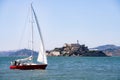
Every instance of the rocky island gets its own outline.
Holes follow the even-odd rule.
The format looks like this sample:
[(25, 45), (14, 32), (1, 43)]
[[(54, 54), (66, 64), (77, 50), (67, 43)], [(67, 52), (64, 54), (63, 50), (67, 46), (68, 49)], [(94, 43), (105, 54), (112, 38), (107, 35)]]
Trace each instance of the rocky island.
[(87, 46), (83, 45), (80, 45), (78, 41), (76, 42), (78, 43), (67, 44), (66, 42), (63, 47), (52, 49), (54, 50), (46, 51), (46, 52), (48, 56), (85, 56), (98, 57), (102, 57), (107, 56), (104, 52), (95, 50), (89, 50)]

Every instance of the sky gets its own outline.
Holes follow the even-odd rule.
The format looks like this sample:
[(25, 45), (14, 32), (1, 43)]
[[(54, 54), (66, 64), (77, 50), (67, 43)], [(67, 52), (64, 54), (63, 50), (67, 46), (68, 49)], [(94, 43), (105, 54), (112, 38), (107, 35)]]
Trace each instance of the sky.
[[(48, 50), (54, 49), (56, 47), (61, 47), (66, 43), (76, 43), (78, 39), (80, 44), (84, 44), (90, 48), (96, 47), (102, 45), (108, 44), (112, 44), (120, 46), (120, 1), (118, 0), (0, 0), (0, 51), (13, 50), (15, 50), (21, 48), (25, 48), (29, 46), (27, 39), (22, 39), (21, 35), (22, 36), (27, 37), (23, 34), (27, 32), (23, 32), (29, 30), (30, 26), (26, 28), (30, 22), (29, 18), (30, 14), (30, 5), (32, 2), (41, 28), (41, 30), (44, 40), (45, 48)], [(38, 39), (34, 39), (34, 41), (36, 41), (35, 47), (37, 47), (37, 40), (40, 40)], [(37, 32), (37, 31), (38, 30), (34, 31)]]

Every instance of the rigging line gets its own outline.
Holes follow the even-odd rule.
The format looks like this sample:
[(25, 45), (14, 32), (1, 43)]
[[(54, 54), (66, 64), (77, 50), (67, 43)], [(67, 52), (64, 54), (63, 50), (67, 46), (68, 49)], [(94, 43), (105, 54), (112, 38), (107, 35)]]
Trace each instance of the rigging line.
[(20, 38), (18, 49), (19, 49), (21, 48), (21, 44), (23, 40), (23, 37), (25, 36), (23, 36), (25, 33), (27, 25), (27, 21), (29, 17), (29, 12), (30, 10), (28, 8), (27, 14), (24, 25)]

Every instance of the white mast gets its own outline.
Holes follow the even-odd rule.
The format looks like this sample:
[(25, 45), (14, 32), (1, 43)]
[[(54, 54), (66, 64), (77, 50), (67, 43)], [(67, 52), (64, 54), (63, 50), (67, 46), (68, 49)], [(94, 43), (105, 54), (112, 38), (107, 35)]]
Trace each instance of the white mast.
[(34, 30), (33, 25), (33, 17), (32, 8), (31, 10), (31, 29), (32, 33), (30, 34), (32, 34), (31, 39), (31, 44), (32, 42), (31, 46), (31, 50), (32, 50), (31, 54), (33, 57), (33, 51), (34, 47), (33, 45), (34, 41), (33, 43), (34, 39), (33, 34), (34, 36), (33, 32), (34, 34), (33, 30), (34, 32), (33, 28)]
[(31, 8), (33, 12), (37, 26), (40, 37), (41, 41), (41, 42), (40, 46), (41, 44), (40, 49), (38, 56), (37, 61), (43, 63), (43, 64), (47, 64), (47, 59), (45, 50), (44, 43), (41, 31), (38, 21), (36, 14), (33, 8), (32, 4), (31, 3)]

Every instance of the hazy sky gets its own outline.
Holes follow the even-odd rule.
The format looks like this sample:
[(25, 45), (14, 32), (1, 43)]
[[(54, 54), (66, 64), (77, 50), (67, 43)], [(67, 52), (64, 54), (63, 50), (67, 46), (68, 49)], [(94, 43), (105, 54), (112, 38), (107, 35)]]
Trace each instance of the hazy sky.
[[(27, 15), (29, 14), (30, 10), (30, 3), (33, 2), (33, 5), (39, 20), (45, 44), (46, 49), (53, 49), (54, 47), (58, 47), (63, 46), (64, 43), (75, 43), (78, 39), (80, 44), (84, 44), (90, 48), (106, 44), (111, 44), (120, 45), (120, 1), (118, 0), (0, 0), (0, 49), (1, 51), (6, 50), (14, 50), (19, 48), (20, 44), (22, 45), (22, 43), (20, 43), (22, 33), (24, 31), (27, 20)], [(27, 23), (30, 23), (29, 19)], [(27, 42), (24, 44), (28, 44)], [(23, 48), (26, 46), (21, 47)]]

